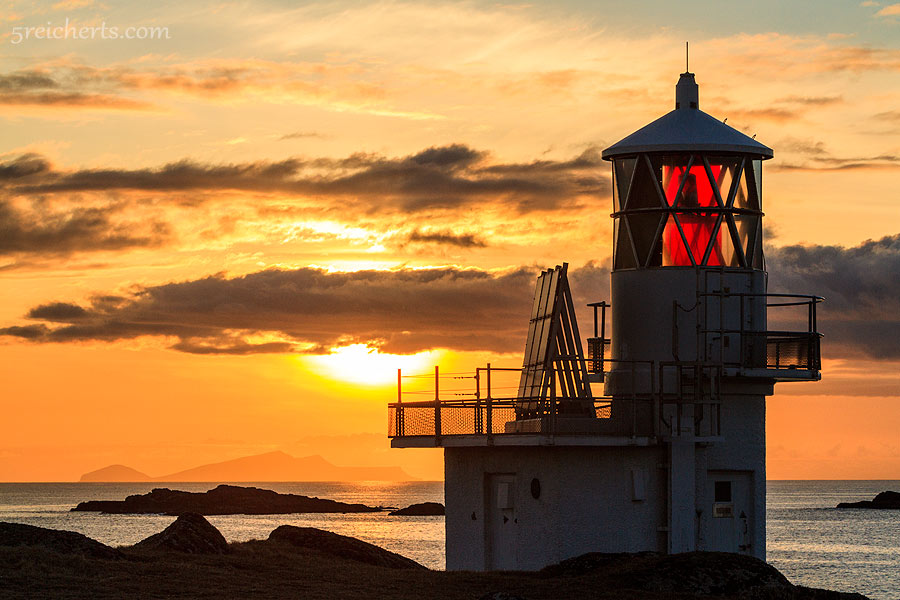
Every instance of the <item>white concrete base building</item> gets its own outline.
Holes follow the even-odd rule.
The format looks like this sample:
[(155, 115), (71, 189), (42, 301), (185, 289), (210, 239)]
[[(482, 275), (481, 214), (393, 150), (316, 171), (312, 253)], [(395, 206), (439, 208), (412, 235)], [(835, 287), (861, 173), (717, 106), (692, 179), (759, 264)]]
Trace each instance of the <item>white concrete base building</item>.
[[(765, 400), (779, 381), (817, 381), (820, 369), (815, 296), (767, 294), (762, 245), (762, 161), (772, 157), (772, 150), (700, 111), (694, 74), (684, 73), (676, 88), (676, 109), (605, 150), (602, 157), (613, 162), (614, 257), (609, 302), (594, 302), (594, 331), (584, 355), (564, 265), (540, 274), (516, 397), (497, 397), (490, 384), (498, 369), (478, 369), (473, 399), (441, 400), (436, 369), (434, 401), (391, 403), (390, 432), (393, 447), (444, 447), (445, 458), (446, 542), (448, 570), (534, 570), (586, 552), (659, 552), (722, 551), (765, 557)], [(613, 335), (606, 338), (607, 311)]]

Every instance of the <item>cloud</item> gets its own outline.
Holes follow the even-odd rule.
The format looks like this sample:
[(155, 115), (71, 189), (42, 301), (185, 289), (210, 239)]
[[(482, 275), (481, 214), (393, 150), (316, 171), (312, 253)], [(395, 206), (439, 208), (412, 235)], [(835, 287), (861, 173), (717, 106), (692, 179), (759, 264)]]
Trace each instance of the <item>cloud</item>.
[(56, 75), (40, 70), (32, 70), (0, 75), (0, 105), (16, 106), (61, 107), (124, 110), (147, 110), (155, 108), (152, 103), (120, 96), (109, 90), (102, 91), (92, 90), (89, 81)]
[(38, 93), (16, 93), (0, 92), (0, 105), (31, 106), (57, 106), (98, 109), (136, 110), (148, 110), (155, 107), (150, 103), (119, 97), (113, 95), (47, 91)]
[(727, 110), (728, 117), (737, 120), (751, 121), (766, 120), (780, 123), (793, 121), (797, 119), (799, 115), (796, 111), (784, 108), (770, 107), (769, 108), (753, 109), (733, 109)]
[(317, 138), (324, 139), (326, 136), (324, 134), (312, 131), (297, 131), (280, 136), (279, 140), (299, 139), (308, 138)]
[(87, 316), (88, 312), (81, 306), (63, 302), (57, 302), (49, 304), (41, 305), (30, 310), (27, 318), (44, 320), (54, 322), (69, 322), (77, 320)]
[[(106, 251), (158, 246), (170, 239), (170, 228), (166, 223), (157, 221), (141, 222), (122, 222), (112, 218), (119, 210), (115, 207), (77, 207), (58, 212), (49, 212), (42, 208), (28, 210), (19, 208), (9, 201), (0, 198), (0, 255), (30, 254), (67, 255), (76, 252)], [(42, 163), (38, 161), (21, 162), (17, 164), (0, 166), (0, 180), (12, 177), (29, 177), (29, 168), (34, 173), (42, 173)]]
[(70, 10), (83, 8), (92, 6), (94, 4), (94, 0), (61, 0), (52, 6), (53, 10), (59, 11), (62, 10)]
[(824, 142), (815, 140), (791, 138), (787, 138), (774, 145), (777, 151), (785, 151), (808, 155), (817, 156), (827, 155), (828, 151), (826, 150)]
[[(54, 324), (7, 327), (0, 334), (42, 342), (114, 341), (145, 336), (176, 337), (173, 349), (193, 353), (226, 353), (327, 351), (327, 347), (348, 343), (364, 343), (390, 352), (409, 353), (430, 348), (509, 351), (520, 348), (527, 323), (534, 274), (524, 268), (501, 274), (449, 268), (420, 270), (335, 272), (306, 268), (294, 270), (271, 269), (235, 278), (218, 275), (197, 280), (138, 288), (117, 305), (94, 301), (83, 307), (66, 302), (54, 302), (33, 308), (28, 317)], [(271, 338), (255, 344), (252, 339)]]
[[(392, 353), (410, 353), (437, 348), (515, 352), (523, 348), (538, 268), (520, 268), (499, 274), (475, 269), (442, 268), (417, 270), (336, 272), (307, 268), (291, 270), (271, 269), (235, 278), (218, 275), (196, 280), (135, 288), (127, 297), (94, 296), (85, 306), (59, 300), (32, 308), (26, 317), (43, 323), (0, 328), (0, 334), (40, 343), (60, 342), (118, 341), (153, 335), (174, 340), (171, 349), (194, 354), (236, 354), (297, 352), (324, 353), (336, 345), (362, 343)], [(592, 264), (572, 272), (571, 277), (583, 294), (608, 285), (608, 269)]]
[[(777, 159), (770, 168), (775, 170), (822, 171), (855, 170), (868, 169), (895, 169), (900, 167), (900, 155), (894, 154), (884, 154), (869, 156), (833, 156), (826, 148), (824, 142), (815, 140), (788, 137), (779, 142), (776, 147), (779, 151), (783, 150), (804, 156), (804, 162), (784, 162)], [(883, 113), (880, 117), (885, 120), (891, 119), (890, 113)]]
[[(519, 352), (522, 348), (538, 269), (522, 267), (501, 273), (447, 267), (385, 271), (329, 272), (312, 268), (270, 269), (238, 277), (220, 275), (162, 285), (137, 287), (124, 296), (98, 295), (81, 304), (61, 298), (35, 307), (26, 315), (31, 324), (14, 324), (0, 330), (0, 334), (34, 342), (64, 342), (114, 341), (149, 336), (165, 338), (175, 351), (208, 354), (234, 354), (299, 352), (324, 353), (333, 346), (361, 343), (393, 353), (409, 353), (438, 348), (466, 351)], [(900, 359), (900, 239), (900, 234), (848, 248), (837, 246), (788, 246), (767, 248), (771, 292), (813, 294), (826, 297), (817, 314), (826, 358), (864, 356), (870, 359)], [(585, 302), (608, 299), (609, 265), (590, 263), (569, 272), (583, 336), (588, 333), (592, 319)], [(793, 330), (806, 327), (806, 314), (785, 314), (784, 309), (770, 310), (770, 328)]]
[(405, 238), (407, 242), (420, 243), (430, 243), (468, 248), (485, 247), (486, 243), (481, 238), (474, 234), (470, 233), (459, 234), (447, 231), (425, 231), (415, 230)]
[(395, 157), (360, 153), (341, 158), (289, 158), (284, 160), (215, 165), (183, 160), (145, 169), (88, 169), (57, 172), (43, 157), (28, 155), (0, 164), (0, 185), (7, 194), (25, 196), (79, 192), (149, 191), (165, 193), (194, 192), (249, 191), (312, 199), (321, 207), (331, 199), (331, 209), (345, 213), (349, 206), (368, 214), (391, 212), (411, 213), (422, 211), (454, 209), (476, 203), (498, 203), (522, 213), (538, 210), (553, 210), (577, 206), (579, 201), (609, 193), (609, 177), (596, 174), (600, 165), (599, 152), (592, 148), (569, 161), (538, 161), (528, 164), (504, 164), (491, 162), (487, 153), (462, 144), (431, 147), (407, 156)]
[(900, 3), (897, 3), (886, 6), (882, 8), (877, 12), (876, 11), (876, 16), (884, 17), (889, 16), (900, 16)]
[(900, 155), (886, 154), (867, 157), (838, 157), (818, 155), (810, 157), (806, 163), (789, 163), (777, 162), (769, 168), (774, 170), (795, 171), (829, 171), (875, 169), (895, 169), (900, 168)]
[[(767, 249), (767, 262), (770, 274), (770, 291), (788, 293), (814, 294), (826, 297), (818, 312), (820, 329), (825, 335), (824, 345), (827, 351), (839, 356), (864, 356), (875, 359), (900, 359), (900, 277), (900, 234), (866, 242), (851, 248), (824, 245), (806, 246), (796, 245)], [(778, 318), (774, 313), (769, 318)]]
[(824, 106), (841, 103), (844, 101), (842, 96), (789, 96), (777, 100), (777, 102), (813, 106)]
[(896, 110), (892, 111), (882, 112), (875, 115), (874, 114), (874, 118), (880, 120), (896, 122), (900, 122), (900, 110)]

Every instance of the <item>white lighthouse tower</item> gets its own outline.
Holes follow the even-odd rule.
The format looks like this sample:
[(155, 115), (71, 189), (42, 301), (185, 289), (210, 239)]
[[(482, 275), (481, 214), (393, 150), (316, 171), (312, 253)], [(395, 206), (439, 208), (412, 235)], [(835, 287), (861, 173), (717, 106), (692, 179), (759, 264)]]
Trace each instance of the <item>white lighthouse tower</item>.
[[(610, 302), (593, 302), (594, 324), (585, 361), (565, 265), (543, 272), (538, 279), (523, 364), (515, 398), (496, 393), (496, 381), (509, 371), (488, 367), (476, 371), (472, 398), (441, 399), (439, 374), (435, 371), (434, 400), (407, 402), (401, 394), (390, 408), (390, 433), (393, 447), (444, 447), (447, 569), (536, 569), (585, 552), (688, 551), (701, 550), (735, 552), (765, 557), (765, 399), (778, 381), (812, 381), (820, 379), (819, 334), (816, 327), (817, 296), (768, 294), (762, 242), (762, 162), (772, 157), (772, 150), (701, 111), (694, 74), (685, 72), (677, 83), (675, 109), (603, 151), (603, 158), (612, 162), (614, 247)], [(605, 337), (608, 309), (612, 338)]]

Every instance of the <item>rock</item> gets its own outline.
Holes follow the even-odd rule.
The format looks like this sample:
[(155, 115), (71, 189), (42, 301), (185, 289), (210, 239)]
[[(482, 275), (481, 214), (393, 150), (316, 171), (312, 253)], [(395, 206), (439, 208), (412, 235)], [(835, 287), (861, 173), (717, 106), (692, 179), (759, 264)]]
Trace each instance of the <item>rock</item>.
[(444, 504), (432, 502), (426, 502), (411, 505), (405, 508), (395, 510), (389, 513), (390, 516), (441, 516), (445, 515), (445, 509)]
[(426, 569), (425, 567), (410, 559), (355, 538), (345, 536), (314, 528), (283, 525), (272, 531), (268, 539), (269, 543), (307, 549), (342, 558), (378, 566), (400, 569)]
[(633, 554), (613, 554), (591, 553), (565, 560), (540, 571), (539, 576), (547, 578), (579, 578), (586, 575), (602, 577), (603, 585), (608, 589), (644, 591), (657, 597), (661, 594), (667, 597), (717, 597), (750, 600), (865, 600), (865, 596), (794, 586), (774, 567), (752, 556), (718, 552), (697, 552), (669, 555), (662, 555), (652, 551)]
[(153, 551), (173, 551), (191, 554), (225, 554), (229, 552), (229, 547), (223, 535), (201, 515), (194, 513), (185, 513), (179, 517), (163, 531), (149, 537), (134, 545), (134, 549)]
[(839, 503), (836, 508), (858, 508), (881, 509), (900, 509), (900, 492), (888, 491), (877, 494), (873, 500), (869, 500), (849, 503)]
[(90, 511), (120, 514), (152, 514), (181, 515), (187, 513), (197, 513), (203, 515), (244, 514), (336, 513), (378, 512), (383, 509), (357, 504), (351, 504), (293, 494), (282, 494), (258, 488), (227, 485), (220, 485), (210, 491), (197, 493), (158, 488), (146, 494), (129, 496), (123, 501), (89, 501), (80, 503), (71, 511)]
[(123, 554), (117, 550), (87, 537), (79, 533), (68, 531), (48, 529), (24, 524), (0, 522), (0, 546), (13, 547), (35, 547), (55, 552), (61, 554), (74, 554), (90, 558), (112, 560), (117, 560), (123, 558)]

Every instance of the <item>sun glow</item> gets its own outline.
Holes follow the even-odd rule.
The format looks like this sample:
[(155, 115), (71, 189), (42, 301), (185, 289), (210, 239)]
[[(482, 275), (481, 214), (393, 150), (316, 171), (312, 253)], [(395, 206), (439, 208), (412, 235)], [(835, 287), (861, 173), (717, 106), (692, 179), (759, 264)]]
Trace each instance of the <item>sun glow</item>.
[(369, 386), (383, 386), (397, 383), (397, 369), (409, 372), (423, 373), (432, 365), (438, 363), (442, 352), (432, 351), (408, 355), (383, 354), (363, 344), (354, 344), (332, 349), (331, 354), (320, 356), (301, 357), (315, 371), (329, 378), (343, 382)]

